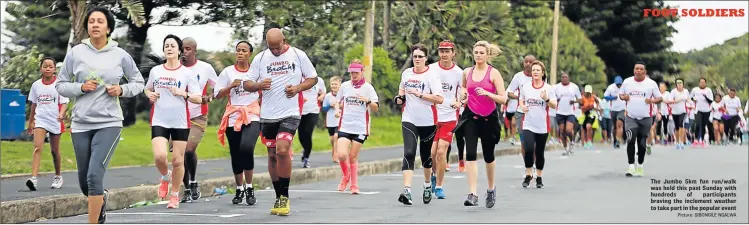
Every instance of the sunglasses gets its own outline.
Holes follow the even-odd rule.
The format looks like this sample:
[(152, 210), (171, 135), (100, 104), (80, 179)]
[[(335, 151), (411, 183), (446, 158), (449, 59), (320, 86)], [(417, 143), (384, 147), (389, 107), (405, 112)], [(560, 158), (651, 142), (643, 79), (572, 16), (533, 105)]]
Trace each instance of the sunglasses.
[(413, 58), (419, 59), (424, 58), (427, 56), (419, 55), (414, 55)]

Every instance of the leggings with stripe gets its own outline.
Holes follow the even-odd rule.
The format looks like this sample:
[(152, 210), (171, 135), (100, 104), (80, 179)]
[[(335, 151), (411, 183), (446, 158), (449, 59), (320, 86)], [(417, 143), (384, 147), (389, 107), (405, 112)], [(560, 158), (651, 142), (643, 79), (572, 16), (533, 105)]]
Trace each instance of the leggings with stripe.
[(85, 196), (96, 196), (103, 195), (104, 191), (103, 182), (107, 167), (119, 141), (122, 127), (110, 127), (95, 130), (91, 130), (83, 132), (71, 133), (71, 136), (77, 163), (79, 185), (82, 192)]
[(423, 169), (424, 168), (432, 168), (431, 149), (436, 132), (436, 126), (430, 126), (418, 127), (409, 122), (402, 122), (402, 130), (404, 146), (404, 156), (402, 166), (402, 170), (414, 170), (414, 166), (417, 146), (418, 145)]

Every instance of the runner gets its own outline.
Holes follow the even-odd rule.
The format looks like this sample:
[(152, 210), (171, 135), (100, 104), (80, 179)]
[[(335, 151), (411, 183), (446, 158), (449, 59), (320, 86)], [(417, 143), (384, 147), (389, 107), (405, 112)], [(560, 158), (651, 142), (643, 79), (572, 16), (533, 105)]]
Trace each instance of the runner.
[(684, 126), (685, 120), (688, 120), (687, 106), (687, 102), (689, 99), (689, 91), (684, 88), (684, 80), (680, 78), (675, 79), (676, 87), (670, 92), (671, 100), (665, 102), (672, 105), (671, 114), (673, 118), (676, 131), (676, 149), (684, 149), (686, 142), (686, 133), (689, 128)]
[(330, 77), (330, 84), (331, 92), (327, 93), (324, 98), (322, 105), (323, 109), (326, 113), (326, 126), (330, 139), (331, 146), (332, 150), (332, 157), (333, 163), (338, 163), (338, 156), (336, 152), (336, 144), (338, 137), (338, 127), (339, 119), (335, 117), (335, 108), (331, 106), (333, 106), (337, 103), (336, 98), (336, 94), (337, 94), (341, 84), (341, 77), (337, 76)]
[(202, 99), (201, 104), (188, 103), (190, 115), (190, 122), (191, 126), (185, 152), (184, 162), (185, 166), (185, 174), (183, 179), (183, 183), (185, 190), (181, 202), (190, 202), (194, 200), (198, 200), (201, 196), (200, 187), (195, 177), (198, 163), (198, 158), (196, 152), (198, 146), (204, 135), (207, 124), (207, 120), (209, 104), (213, 98), (208, 89), (213, 90), (217, 77), (216, 72), (212, 66), (208, 63), (197, 59), (196, 53), (197, 51), (197, 43), (193, 38), (188, 37), (183, 40), (182, 64), (187, 68), (191, 69), (196, 72), (197, 76), (196, 78), (202, 91)]
[(584, 129), (583, 143), (583, 147), (588, 149), (593, 148), (593, 125), (596, 119), (595, 116), (596, 105), (600, 104), (597, 98), (593, 94), (593, 87), (587, 84), (584, 88), (584, 95), (581, 101), (581, 110), (584, 117), (582, 124), (582, 129)]
[[(144, 80), (133, 59), (126, 51), (118, 47), (118, 43), (108, 38), (115, 29), (115, 18), (106, 8), (96, 7), (88, 12), (84, 20), (84, 27), (89, 37), (71, 49), (66, 55), (63, 65), (57, 78), (56, 90), (62, 97), (75, 98), (72, 112), (71, 137), (76, 157), (79, 185), (83, 194), (88, 197), (88, 223), (104, 223), (106, 219), (106, 204), (108, 200), (103, 184), (106, 169), (120, 138), (123, 116), (119, 106), (119, 97), (134, 97), (142, 92), (144, 87)], [(128, 84), (118, 85), (122, 78), (126, 78)], [(97, 65), (97, 70), (93, 70), (87, 65)]]
[(536, 168), (536, 188), (543, 188), (542, 176), (545, 163), (544, 153), (550, 127), (548, 116), (549, 108), (556, 108), (556, 101), (548, 97), (554, 96), (552, 87), (544, 81), (546, 77), (544, 64), (539, 61), (533, 61), (531, 67), (532, 81), (521, 86), (519, 100), (520, 108), (523, 112), (525, 116), (522, 126), (524, 147), (523, 151), (525, 151), (524, 158), (526, 175), (522, 184), (523, 188), (528, 188), (533, 177), (532, 174), (534, 164)]
[(658, 138), (662, 145), (666, 145), (668, 141), (670, 136), (668, 132), (668, 127), (669, 121), (672, 121), (672, 107), (671, 103), (673, 99), (671, 95), (668, 91), (668, 85), (664, 82), (659, 83), (659, 90), (661, 94), (663, 101), (659, 105), (660, 110), (658, 112), (658, 118), (659, 122), (657, 123), (656, 134)]
[(612, 130), (613, 122), (611, 118), (610, 104), (611, 106), (610, 101), (604, 98), (601, 103), (600, 105), (602, 110), (601, 113), (601, 121), (602, 138), (603, 138), (602, 142), (605, 144), (609, 144), (611, 141), (612, 134), (613, 128)]
[[(458, 170), (460, 172), (465, 172), (465, 161), (464, 157), (465, 143), (464, 133), (462, 129), (457, 129), (454, 133), (455, 140), (458, 151), (458, 157), (459, 161)], [(452, 147), (453, 146), (449, 144), (447, 152), (447, 164), (446, 171), (450, 171), (450, 165), (449, 158)], [(465, 103), (460, 99), (460, 106), (458, 118), (464, 111), (465, 107)]]
[(343, 83), (335, 98), (335, 116), (339, 119), (337, 147), (339, 148), (337, 152), (339, 164), (342, 170), (342, 178), (337, 191), (344, 191), (349, 183), (351, 184), (350, 190), (352, 194), (359, 194), (358, 177), (358, 157), (360, 149), (370, 134), (371, 124), (370, 111), (377, 112), (379, 108), (378, 96), (373, 86), (367, 82), (363, 76), (363, 71), (364, 67), (358, 59), (352, 61), (347, 70), (352, 78), (348, 81)]
[[(549, 132), (549, 133), (551, 137), (548, 142), (547, 145), (553, 145), (558, 143), (559, 141), (558, 136), (559, 130), (558, 132), (559, 127), (556, 121), (556, 109), (554, 108), (550, 108), (549, 111), (548, 116), (550, 127), (551, 128)], [(555, 85), (548, 86), (552, 89), (554, 89)]]
[[(662, 99), (656, 82), (647, 77), (647, 71), (644, 63), (639, 62), (634, 65), (634, 76), (626, 79), (623, 83), (620, 89), (620, 98), (626, 102), (626, 108), (627, 114), (625, 120), (625, 129), (627, 144), (627, 151), (629, 167), (626, 173), (627, 177), (636, 176), (644, 176), (643, 165), (646, 152), (646, 140), (653, 122), (653, 115), (651, 110), (652, 104), (659, 104)], [(637, 153), (638, 157), (637, 166), (635, 169), (635, 148), (638, 149)]]
[(54, 164), (55, 174), (52, 183), (51, 188), (56, 189), (61, 188), (63, 184), (63, 179), (60, 168), (61, 163), (60, 150), (59, 148), (61, 135), (64, 131), (65, 126), (63, 121), (69, 100), (58, 93), (55, 88), (57, 76), (55, 76), (56, 68), (56, 61), (50, 57), (44, 57), (40, 63), (40, 71), (42, 74), (42, 78), (34, 82), (30, 89), (28, 99), (31, 103), (30, 116), (28, 129), (33, 136), (34, 150), (32, 156), (32, 176), (25, 182), (30, 191), (37, 191), (37, 177), (39, 169), (42, 151), (46, 135), (49, 134), (49, 142)]
[(249, 205), (254, 205), (256, 201), (254, 189), (252, 184), (254, 171), (254, 152), (256, 143), (260, 134), (259, 111), (258, 92), (247, 92), (240, 86), (242, 82), (249, 78), (249, 60), (254, 48), (246, 41), (239, 41), (235, 48), (236, 59), (235, 64), (224, 68), (217, 80), (216, 87), (213, 92), (217, 99), (228, 97), (228, 101), (218, 131), (218, 138), (221, 144), (224, 145), (224, 134), (228, 142), (233, 174), (235, 179), (236, 189), (235, 196), (232, 200), (232, 204), (238, 204), (244, 200)]
[(619, 98), (619, 90), (621, 87), (623, 81), (622, 77), (617, 75), (614, 80), (614, 83), (608, 86), (604, 94), (604, 98), (610, 101), (610, 108), (611, 114), (610, 116), (613, 121), (612, 125), (613, 141), (613, 145), (615, 149), (620, 148), (620, 142), (623, 138), (623, 131), (625, 102)]
[(490, 65), (492, 58), (497, 56), (502, 52), (497, 46), (484, 41), (478, 41), (473, 48), (473, 58), (476, 63), (473, 67), (464, 70), (463, 76), (462, 87), (466, 90), (463, 94), (467, 100), (467, 106), (458, 123), (456, 130), (463, 129), (466, 141), (466, 154), (469, 191), (464, 202), (464, 206), (478, 206), (477, 185), (478, 173), (477, 162), (477, 147), (480, 138), (486, 169), (487, 179), (486, 208), (492, 208), (496, 203), (496, 186), (494, 185), (495, 165), (494, 149), (500, 138), (500, 123), (499, 115), (496, 109), (498, 103), (503, 104), (508, 100), (503, 80), (499, 71)]
[[(508, 130), (510, 131), (511, 144), (515, 145), (515, 139), (517, 133), (520, 138), (521, 149), (523, 149), (522, 132), (523, 111), (518, 108), (519, 104), (518, 97), (521, 87), (525, 84), (531, 81), (531, 64), (536, 60), (535, 56), (529, 54), (524, 57), (523, 64), (524, 70), (515, 74), (507, 88), (509, 99), (507, 103), (507, 108), (506, 112), (508, 117), (511, 122)], [(521, 150), (521, 154), (525, 155), (525, 152)]]
[(709, 141), (715, 140), (714, 133), (714, 128), (712, 124), (710, 118), (710, 114), (711, 110), (710, 105), (713, 101), (713, 92), (710, 88), (706, 86), (706, 78), (703, 77), (699, 79), (699, 86), (694, 88), (693, 89), (690, 94), (690, 98), (695, 102), (696, 112), (696, 139), (692, 146), (698, 146), (705, 147), (710, 143), (705, 143), (704, 137), (705, 135), (705, 127), (707, 126)]
[(561, 155), (569, 155), (573, 153), (572, 146), (574, 141), (575, 133), (574, 129), (577, 122), (577, 117), (575, 117), (575, 108), (574, 104), (581, 98), (580, 90), (576, 84), (571, 82), (568, 74), (563, 72), (561, 74), (561, 82), (554, 86), (552, 93), (556, 94), (552, 97), (558, 104), (556, 111), (557, 116), (555, 121), (559, 124), (560, 134), (565, 151)]
[(399, 196), (398, 201), (406, 205), (412, 205), (411, 188), (416, 152), (418, 146), (425, 179), (423, 194), (423, 203), (427, 204), (431, 201), (433, 192), (430, 182), (430, 176), (432, 172), (432, 158), (430, 158), (432, 145), (436, 134), (436, 126), (438, 122), (438, 117), (436, 105), (443, 103), (444, 99), (439, 74), (433, 69), (426, 65), (428, 51), (424, 45), (417, 44), (411, 47), (411, 52), (413, 56), (413, 67), (403, 71), (399, 89), (399, 95), (394, 97), (395, 103), (403, 106), (402, 121), (402, 129), (404, 145), (404, 158), (402, 167), (404, 190)]
[(726, 111), (721, 100), (722, 100), (722, 96), (716, 93), (714, 96), (715, 101), (711, 103), (711, 115), (710, 120), (713, 125), (714, 129), (715, 142), (713, 143), (716, 145), (723, 145), (725, 139), (721, 138), (725, 135), (724, 130), (725, 129), (724, 124), (723, 115), (724, 117)]
[[(268, 170), (273, 182), (277, 197), (270, 214), (286, 216), (290, 214), (289, 188), (292, 166), (289, 151), (295, 134), (301, 119), (303, 97), (299, 93), (315, 86), (318, 81), (316, 71), (306, 53), (288, 44), (281, 30), (277, 28), (267, 30), (266, 39), (268, 49), (255, 56), (251, 64), (249, 79), (242, 84), (245, 91), (254, 92), (262, 90), (261, 101), (260, 119), (262, 136), (268, 149)], [(270, 103), (262, 105), (263, 101)]]
[(438, 49), (440, 58), (439, 62), (429, 65), (429, 68), (435, 68), (434, 72), (438, 77), (442, 83), (441, 84), (444, 100), (441, 104), (437, 105), (438, 115), (437, 131), (431, 150), (431, 157), (435, 163), (430, 182), (435, 195), (439, 199), (446, 199), (443, 188), (444, 175), (449, 165), (447, 159), (448, 158), (447, 149), (451, 144), (453, 137), (453, 131), (457, 123), (459, 110), (461, 104), (458, 97), (461, 85), (460, 84), (463, 70), (454, 63), (453, 59), (455, 55), (454, 46), (452, 42), (446, 40), (439, 43)]
[(741, 109), (741, 102), (740, 97), (736, 96), (736, 92), (735, 88), (729, 88), (728, 96), (724, 98), (722, 102), (722, 106), (725, 110), (727, 115), (723, 117), (725, 125), (725, 133), (728, 138), (728, 141), (736, 143), (741, 139), (738, 135), (738, 131), (737, 127), (739, 120), (739, 116)]
[(310, 163), (309, 159), (312, 149), (312, 134), (319, 118), (319, 114), (322, 102), (326, 92), (325, 82), (321, 77), (317, 77), (317, 83), (311, 88), (302, 92), (303, 103), (302, 116), (298, 129), (299, 141), (303, 149), (302, 164), (302, 168), (310, 168)]

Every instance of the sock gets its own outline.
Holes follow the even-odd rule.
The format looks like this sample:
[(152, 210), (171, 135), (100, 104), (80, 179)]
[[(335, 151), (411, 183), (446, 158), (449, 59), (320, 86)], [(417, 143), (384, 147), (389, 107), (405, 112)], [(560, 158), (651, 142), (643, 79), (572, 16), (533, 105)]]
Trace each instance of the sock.
[(253, 188), (253, 187), (252, 183), (246, 183), (245, 185), (245, 189), (249, 189)]
[(277, 200), (280, 196), (281, 191), (280, 188), (280, 181), (272, 181), (272, 182), (276, 196), (276, 198)]
[(436, 186), (437, 189), (441, 189), (443, 187), (441, 186)]
[(635, 165), (633, 164), (629, 164), (629, 168), (632, 169), (636, 168), (635, 167)]
[(169, 181), (170, 179), (169, 174), (165, 175), (162, 175), (162, 180), (165, 181)]
[(339, 164), (340, 165), (343, 176), (344, 177), (348, 177), (349, 175), (349, 167), (348, 160), (344, 161), (340, 161)]
[(189, 182), (190, 184), (197, 183), (197, 181), (195, 180), (190, 180)]
[(242, 186), (237, 186), (237, 190), (243, 191), (244, 189), (244, 187)]
[(350, 164), (350, 169), (349, 174), (352, 187), (353, 186), (358, 186), (358, 162), (355, 161)]
[(637, 164), (638, 169), (639, 168), (643, 168), (644, 165), (642, 164)]
[(430, 188), (431, 186), (432, 185), (428, 182), (425, 182), (424, 185), (425, 188)]
[(281, 191), (281, 196), (284, 196), (289, 197), (288, 190), (289, 190), (290, 178), (287, 178), (279, 177), (280, 186), (282, 193)]
[(170, 195), (177, 197), (179, 196), (179, 192), (172, 192), (172, 194)]
[(408, 186), (407, 186), (403, 189), (405, 189), (407, 193), (411, 193), (411, 188)]

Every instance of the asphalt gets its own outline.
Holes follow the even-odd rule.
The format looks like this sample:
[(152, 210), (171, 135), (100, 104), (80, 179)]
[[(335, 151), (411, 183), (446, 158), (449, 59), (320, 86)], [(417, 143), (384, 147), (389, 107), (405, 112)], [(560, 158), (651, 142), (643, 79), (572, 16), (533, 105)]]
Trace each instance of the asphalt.
[[(523, 166), (521, 156), (509, 156), (497, 158), (496, 178), (497, 194), (497, 205), (489, 210), (484, 205), (485, 191), (487, 187), (483, 161), (479, 163), (479, 207), (464, 207), (463, 202), (468, 190), (465, 174), (455, 171), (446, 173), (445, 189), (448, 199), (434, 200), (428, 205), (421, 203), (421, 184), (424, 179), (417, 170), (413, 180), (414, 206), (404, 206), (396, 200), (402, 189), (402, 178), (399, 173), (385, 174), (360, 177), (361, 195), (355, 196), (335, 191), (337, 181), (322, 182), (299, 185), (292, 185), (291, 196), (292, 214), (286, 218), (268, 214), (274, 197), (273, 190), (257, 191), (258, 200), (256, 206), (234, 205), (230, 203), (232, 196), (227, 195), (202, 199), (192, 203), (183, 203), (179, 209), (166, 209), (164, 204), (139, 207), (108, 212), (108, 223), (339, 223), (591, 223), (748, 223), (748, 155), (747, 146), (729, 146), (704, 149), (677, 150), (665, 147), (655, 147), (652, 155), (646, 156), (645, 177), (625, 177), (624, 173), (627, 167), (625, 150), (602, 149), (596, 150), (578, 150), (572, 157), (561, 156), (560, 151), (546, 152), (547, 161), (544, 173), (545, 189), (521, 188)], [(735, 191), (724, 190), (723, 193), (737, 193), (735, 204), (719, 204), (723, 206), (736, 206), (735, 210), (710, 211), (718, 213), (734, 213), (732, 217), (705, 217), (695, 218), (697, 211), (653, 211), (651, 200), (652, 179), (690, 179), (699, 180), (736, 179)], [(87, 218), (86, 214), (72, 217), (41, 221), (36, 223), (84, 223)], [(700, 195), (711, 191), (693, 191), (696, 199), (706, 199)], [(684, 199), (687, 191), (676, 191), (678, 198)], [(694, 217), (679, 217), (677, 213), (690, 214)], [(712, 204), (690, 204), (704, 206)], [(671, 206), (690, 205), (686, 203)]]
[[(64, 184), (60, 189), (50, 189), (54, 174), (38, 175), (38, 191), (32, 192), (24, 185), (28, 177), (14, 177), (0, 180), (0, 202), (49, 196), (81, 193), (77, 172), (63, 172)], [(159, 176), (154, 166), (145, 166), (141, 167), (115, 168), (107, 170), (104, 182), (106, 189), (112, 189), (146, 185), (157, 185)], [(219, 159), (217, 160), (200, 160), (196, 176), (198, 181), (203, 180), (232, 176), (230, 159)], [(369, 162), (373, 161), (395, 159), (403, 157), (403, 147), (386, 147), (382, 148), (365, 149), (360, 152), (359, 158), (360, 162)], [(333, 165), (330, 151), (326, 152), (315, 152), (310, 156), (312, 168), (319, 166), (328, 166)], [(255, 173), (262, 173), (267, 172), (267, 156), (255, 157)], [(301, 153), (295, 153), (293, 164), (294, 168), (301, 168)], [(497, 149), (512, 147), (504, 142), (497, 145)]]

